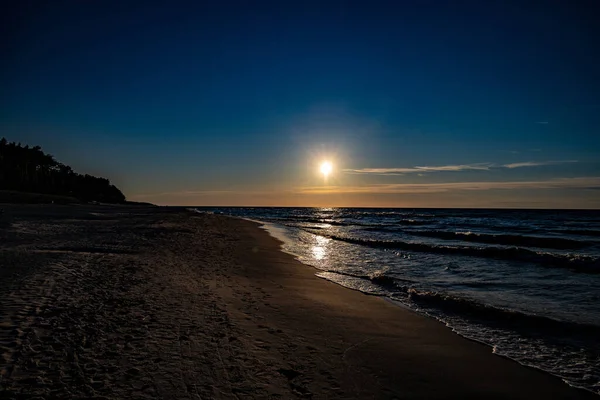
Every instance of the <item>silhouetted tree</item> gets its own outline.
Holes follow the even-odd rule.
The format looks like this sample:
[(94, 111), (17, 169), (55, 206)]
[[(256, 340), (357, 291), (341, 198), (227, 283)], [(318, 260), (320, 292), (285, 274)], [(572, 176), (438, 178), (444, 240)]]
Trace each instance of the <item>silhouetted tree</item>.
[(125, 202), (125, 197), (121, 191), (110, 183), (108, 179), (75, 173), (72, 168), (56, 161), (52, 155), (44, 153), (39, 145), (31, 148), (27, 145), (23, 147), (20, 143), (9, 142), (3, 137), (0, 141), (0, 190), (9, 190), (68, 196), (75, 197), (83, 201), (96, 201), (110, 203), (120, 203)]

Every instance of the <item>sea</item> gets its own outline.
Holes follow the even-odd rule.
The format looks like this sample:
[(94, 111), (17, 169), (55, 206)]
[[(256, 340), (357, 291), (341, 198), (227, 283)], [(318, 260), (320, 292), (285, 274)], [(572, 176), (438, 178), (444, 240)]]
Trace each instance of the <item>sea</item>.
[(283, 250), (296, 256), (299, 261), (315, 268), (316, 275), (340, 285), (372, 295), (385, 297), (396, 304), (437, 319), (458, 334), (490, 346), (495, 354), (510, 358), (524, 365), (540, 369), (562, 378), (567, 384), (600, 394), (600, 211), (586, 210), (447, 209), (343, 208), (209, 208), (197, 207), (197, 211), (228, 215), (259, 221), (274, 236), (281, 240)]

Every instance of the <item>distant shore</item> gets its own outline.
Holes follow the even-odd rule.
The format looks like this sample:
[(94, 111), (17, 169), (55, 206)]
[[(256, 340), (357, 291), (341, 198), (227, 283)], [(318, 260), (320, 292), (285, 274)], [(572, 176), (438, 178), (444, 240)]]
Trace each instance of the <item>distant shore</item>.
[(95, 205), (0, 205), (5, 211), (0, 221), (0, 395), (10, 398), (36, 397), (173, 398), (230, 399), (261, 398), (426, 398), (597, 399), (597, 395), (570, 387), (554, 377), (493, 355), (489, 347), (462, 338), (438, 322), (391, 304), (383, 299), (353, 291), (314, 276), (315, 271), (279, 250), (279, 242), (252, 222), (208, 214), (196, 214), (177, 209), (150, 206), (118, 207)]

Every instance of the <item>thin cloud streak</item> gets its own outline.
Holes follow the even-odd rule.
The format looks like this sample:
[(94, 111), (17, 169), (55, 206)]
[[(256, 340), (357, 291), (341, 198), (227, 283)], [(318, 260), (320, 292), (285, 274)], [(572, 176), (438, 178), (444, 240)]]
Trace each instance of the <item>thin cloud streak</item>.
[(484, 163), (438, 166), (423, 166), (392, 168), (373, 168), (351, 169), (344, 169), (343, 172), (349, 174), (362, 174), (385, 175), (400, 175), (412, 173), (437, 172), (453, 172), (473, 170), (486, 171), (493, 169), (497, 169), (506, 168), (510, 169), (528, 167), (532, 167), (570, 163), (575, 163), (579, 160), (564, 160), (560, 161), (547, 161), (537, 162), (531, 161), (499, 165), (492, 163)]
[(508, 169), (527, 167), (531, 167), (551, 165), (555, 165), (569, 163), (576, 163), (579, 161), (577, 160), (563, 160), (561, 161), (557, 161), (535, 162), (525, 162), (506, 164), (502, 166), (505, 168), (510, 168)]
[(501, 189), (501, 190), (524, 189), (600, 189), (600, 177), (576, 177), (574, 178), (562, 178), (540, 181), (500, 181), (466, 182), (440, 183), (422, 183), (416, 184), (412, 183), (404, 184), (377, 184), (361, 186), (340, 186), (306, 187), (297, 189), (297, 193), (306, 194), (360, 193), (381, 194), (436, 193), (458, 190), (475, 191)]
[(374, 168), (352, 169), (344, 169), (343, 171), (347, 173), (358, 174), (370, 174), (389, 175), (411, 173), (433, 172), (442, 171), (452, 171), (475, 170), (488, 170), (493, 165), (489, 163), (481, 163), (479, 164), (456, 165), (438, 166), (419, 166), (403, 168)]

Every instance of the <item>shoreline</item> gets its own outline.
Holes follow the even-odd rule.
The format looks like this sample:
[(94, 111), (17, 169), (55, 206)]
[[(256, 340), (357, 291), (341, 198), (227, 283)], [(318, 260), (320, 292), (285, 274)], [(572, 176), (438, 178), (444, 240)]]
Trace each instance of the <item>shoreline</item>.
[(134, 397), (155, 398), (405, 398), (598, 398), (593, 393), (570, 387), (556, 377), (491, 353), (490, 347), (457, 335), (439, 322), (379, 298), (355, 291), (315, 276), (313, 267), (302, 263), (280, 249), (280, 242), (254, 222), (217, 215), (198, 214), (179, 209), (135, 207), (131, 209), (87, 206), (47, 207), (8, 207), (14, 217), (10, 226), (0, 231), (6, 240), (0, 242), (0, 296), (0, 320), (2, 347), (0, 390), (15, 398), (26, 396)]
[[(544, 376), (575, 392), (570, 394), (575, 396), (575, 393), (595, 396), (595, 394), (583, 388), (569, 385), (560, 378), (538, 368), (520, 363), (515, 360), (503, 355), (493, 353), (492, 347), (482, 342), (463, 336), (441, 321), (431, 316), (425, 315), (414, 310), (407, 306), (395, 302), (385, 296), (380, 296), (366, 293), (357, 289), (350, 288), (314, 274), (313, 271), (322, 271), (317, 268), (308, 264), (305, 264), (296, 259), (296, 255), (292, 253), (284, 251), (281, 247), (284, 243), (280, 238), (272, 235), (268, 229), (263, 228), (263, 231), (269, 235), (270, 239), (274, 240), (282, 253), (293, 258), (293, 260), (306, 269), (307, 266), (313, 277), (328, 284), (333, 284), (336, 288), (363, 296), (374, 301), (373, 307), (378, 307), (375, 302), (382, 304), (389, 305), (396, 309), (409, 314), (418, 319), (424, 319), (435, 324), (439, 328), (443, 329), (444, 333), (436, 332), (436, 334), (444, 335), (447, 334), (454, 336), (462, 341), (480, 346), (488, 355), (507, 362), (517, 368), (523, 368), (527, 371), (531, 371)], [(257, 225), (264, 224), (263, 222), (253, 221), (251, 222)], [(514, 398), (521, 397), (515, 394), (511, 394), (509, 397)], [(491, 392), (485, 395), (489, 397), (495, 397)], [(453, 394), (449, 397), (458, 396), (458, 394)], [(466, 393), (459, 396), (469, 396)], [(402, 316), (407, 318), (407, 314)], [(543, 395), (548, 396), (552, 397), (552, 395)], [(361, 300), (356, 298), (357, 301)]]
[[(413, 313), (419, 316), (431, 319), (448, 328), (452, 333), (475, 343), (481, 344), (489, 348), (491, 353), (496, 356), (512, 361), (526, 368), (542, 372), (560, 380), (568, 386), (573, 388), (594, 394), (594, 392), (582, 387), (570, 383), (563, 378), (541, 368), (523, 363), (516, 359), (506, 355), (495, 352), (495, 346), (462, 333), (448, 323), (432, 315), (416, 310), (405, 304), (386, 295), (373, 293), (341, 284), (333, 280), (315, 274), (316, 277), (349, 290), (355, 291), (367, 296), (379, 297), (391, 304)], [(229, 218), (237, 218), (257, 224), (274, 239), (280, 242), (280, 251), (291, 256), (301, 264), (318, 272), (324, 272), (324, 271), (312, 265), (303, 262), (299, 259), (299, 255), (284, 249), (285, 241), (282, 237), (276, 235), (269, 227), (280, 229), (276, 223), (254, 220), (249, 218), (229, 216)]]
[[(515, 363), (525, 368), (541, 372), (559, 380), (569, 387), (593, 394), (597, 394), (592, 391), (584, 387), (579, 386), (570, 383), (563, 378), (534, 365), (529, 365), (507, 355), (496, 353), (495, 346), (461, 332), (447, 322), (441, 319), (427, 313), (416, 310), (407, 305), (384, 294), (378, 294), (347, 286), (330, 279), (315, 274), (315, 277), (319, 278), (348, 290), (354, 291), (364, 295), (382, 299), (388, 303), (419, 316), (433, 320), (442, 325), (452, 333), (464, 339), (487, 347), (494, 356), (497, 356)], [(324, 271), (310, 264), (302, 262), (299, 255), (284, 249), (285, 239), (282, 235), (278, 235), (271, 229), (281, 229), (276, 223), (260, 221), (242, 217), (226, 216), (230, 218), (238, 218), (242, 220), (257, 224), (259, 228), (264, 230), (274, 239), (279, 242), (280, 251), (291, 256), (301, 264), (318, 272), (324, 272)]]

